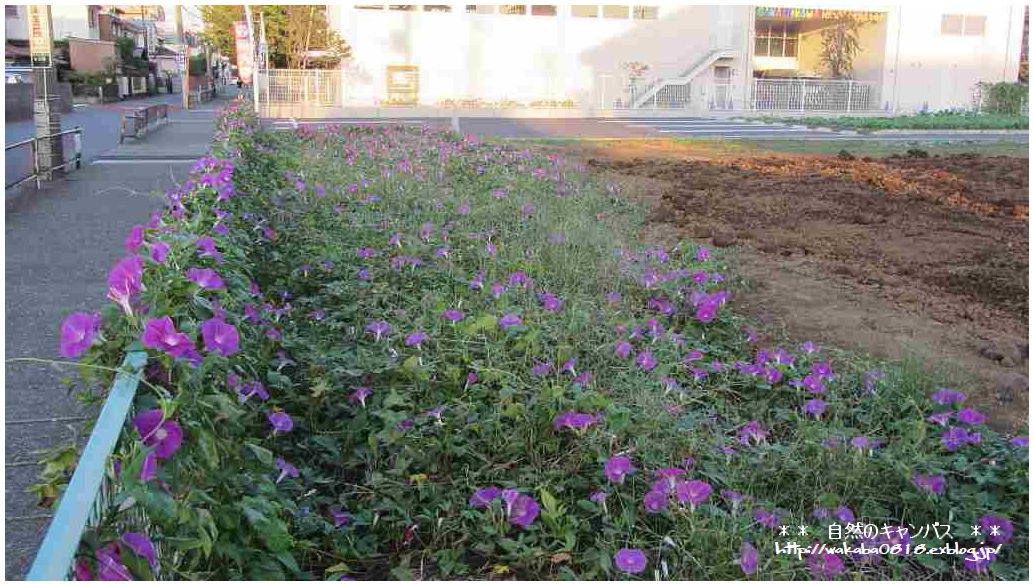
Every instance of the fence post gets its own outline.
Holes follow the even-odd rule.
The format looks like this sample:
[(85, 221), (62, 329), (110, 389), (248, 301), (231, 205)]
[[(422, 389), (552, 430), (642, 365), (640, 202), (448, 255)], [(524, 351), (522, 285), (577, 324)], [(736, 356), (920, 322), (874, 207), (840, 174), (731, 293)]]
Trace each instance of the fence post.
[(802, 79), (801, 87), (800, 106), (801, 111), (804, 113), (805, 109), (806, 98), (805, 100), (807, 84), (806, 86), (807, 79)]
[(847, 104), (847, 112), (850, 113), (851, 111), (852, 100), (853, 80), (848, 80)]

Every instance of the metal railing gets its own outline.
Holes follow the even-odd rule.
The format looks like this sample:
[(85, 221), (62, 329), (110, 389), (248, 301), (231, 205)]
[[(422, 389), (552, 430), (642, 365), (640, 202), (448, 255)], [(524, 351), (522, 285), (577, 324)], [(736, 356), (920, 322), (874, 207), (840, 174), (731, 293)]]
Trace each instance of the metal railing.
[(150, 106), (139, 108), (130, 113), (123, 116), (119, 140), (120, 144), (128, 137), (139, 139), (152, 129), (152, 125), (155, 129), (163, 123), (168, 124), (168, 104), (156, 104)]
[(128, 353), (110, 391), (69, 483), (60, 499), (58, 506), (27, 576), (27, 580), (66, 580), (74, 574), (75, 557), (82, 537), (87, 528), (98, 526), (115, 505), (113, 501), (118, 491), (118, 478), (110, 458), (126, 428), (143, 369), (147, 361), (147, 353), (138, 351)]
[(794, 78), (792, 79), (754, 79), (751, 94), (751, 110), (846, 112), (869, 110), (874, 108), (876, 96), (876, 88), (874, 83), (851, 80), (829, 80)]
[[(10, 144), (5, 145), (5, 155), (20, 147), (29, 146), (31, 151), (32, 171), (27, 175), (18, 178), (12, 182), (5, 181), (5, 190), (19, 186), (34, 179), (38, 190), (41, 186), (41, 175), (60, 169), (66, 169), (73, 164), (76, 169), (81, 168), (82, 160), (82, 143), (83, 127), (78, 126), (52, 135), (36, 136)], [(46, 169), (40, 167), (38, 143), (43, 140), (66, 136), (72, 135), (73, 156), (60, 165)], [(7, 166), (9, 170), (12, 166), (9, 161)]]
[(259, 103), (276, 105), (287, 104), (304, 104), (322, 106), (342, 106), (342, 72), (338, 70), (262, 70), (256, 71), (255, 82), (258, 87)]

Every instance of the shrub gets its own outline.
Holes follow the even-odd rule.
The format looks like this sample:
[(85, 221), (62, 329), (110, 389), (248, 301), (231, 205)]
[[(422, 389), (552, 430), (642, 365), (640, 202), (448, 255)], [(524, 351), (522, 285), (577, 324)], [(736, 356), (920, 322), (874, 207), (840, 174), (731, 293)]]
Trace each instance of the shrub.
[[(1026, 577), (1027, 517), (1027, 449), (986, 428), (979, 413), (961, 410), (962, 396), (929, 388), (929, 381), (905, 370), (876, 371), (868, 361), (821, 351), (808, 342), (798, 351), (765, 347), (727, 307), (732, 300), (724, 263), (699, 246), (634, 247), (643, 212), (565, 161), (428, 129), (342, 127), (281, 133), (265, 131), (238, 104), (222, 120), (214, 153), (198, 162), (192, 180), (170, 194), (167, 210), (130, 234), (127, 257), (111, 271), (112, 305), (99, 315), (73, 314), (63, 327), (63, 354), (81, 359), (85, 380), (103, 387), (126, 349), (148, 350), (147, 382), (116, 458), (121, 487), (100, 528), (84, 537), (78, 562), (82, 577), (126, 573), (193, 579), (378, 578), (610, 578), (641, 573), (675, 579), (827, 576), (842, 569), (860, 577), (953, 577), (966, 571), (960, 557), (878, 555), (852, 560), (833, 554), (805, 559), (773, 554), (778, 525), (804, 526), (823, 542), (830, 515), (891, 528), (946, 523), (966, 546), (977, 546), (969, 527), (992, 515), (1015, 529), (989, 570), (998, 578)], [(913, 534), (912, 543), (936, 544), (938, 537)], [(869, 544), (901, 541), (889, 532)], [(152, 564), (151, 541), (161, 545)]]
[(982, 82), (978, 84), (979, 105), (981, 110), (990, 113), (1017, 116), (1028, 116), (1029, 84), (1023, 83), (999, 82), (995, 83)]

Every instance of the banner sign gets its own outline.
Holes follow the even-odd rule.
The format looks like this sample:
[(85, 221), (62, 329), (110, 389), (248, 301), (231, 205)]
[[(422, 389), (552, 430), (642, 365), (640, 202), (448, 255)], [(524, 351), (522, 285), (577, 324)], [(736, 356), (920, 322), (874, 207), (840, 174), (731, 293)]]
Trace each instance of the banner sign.
[(50, 5), (28, 5), (31, 62), (33, 67), (52, 67), (52, 37), (50, 11)]
[(830, 9), (792, 8), (757, 6), (755, 10), (756, 18), (809, 19), (835, 20), (843, 16), (852, 16), (859, 20), (866, 21), (878, 21), (885, 17), (884, 13), (869, 11), (853, 11)]
[(246, 84), (251, 84), (254, 67), (254, 52), (252, 40), (249, 33), (247, 22), (238, 22), (233, 24), (233, 30), (236, 43), (236, 52), (238, 72), (238, 77)]
[(387, 66), (386, 75), (388, 102), (395, 104), (415, 105), (418, 101), (419, 91), (419, 67), (410, 65)]

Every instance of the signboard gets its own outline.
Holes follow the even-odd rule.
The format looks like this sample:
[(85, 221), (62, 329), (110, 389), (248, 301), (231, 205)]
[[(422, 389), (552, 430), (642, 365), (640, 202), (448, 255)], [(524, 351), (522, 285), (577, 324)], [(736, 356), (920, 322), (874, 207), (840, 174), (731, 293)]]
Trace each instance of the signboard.
[(233, 29), (236, 45), (236, 50), (238, 75), (244, 84), (251, 84), (254, 67), (254, 52), (252, 40), (249, 33), (247, 22), (237, 22), (233, 24)]
[(386, 77), (388, 102), (392, 104), (409, 105), (417, 105), (419, 92), (419, 67), (409, 65), (395, 65), (387, 67)]
[(52, 67), (52, 37), (50, 11), (50, 5), (28, 5), (31, 62), (33, 67)]

